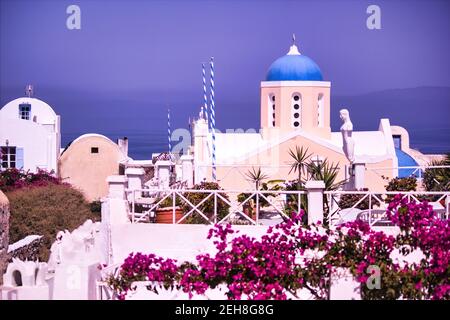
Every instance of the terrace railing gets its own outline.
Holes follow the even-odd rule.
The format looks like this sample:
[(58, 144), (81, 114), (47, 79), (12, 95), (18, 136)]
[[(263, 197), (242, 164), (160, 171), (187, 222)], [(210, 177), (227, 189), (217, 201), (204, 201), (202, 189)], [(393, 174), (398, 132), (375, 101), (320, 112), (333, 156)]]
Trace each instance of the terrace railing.
[(367, 222), (372, 226), (382, 226), (391, 225), (391, 223), (387, 218), (386, 211), (390, 200), (396, 195), (400, 193), (410, 201), (413, 200), (417, 202), (421, 202), (426, 201), (433, 206), (433, 210), (438, 214), (441, 219), (449, 219), (450, 203), (450, 192), (398, 192), (400, 191), (388, 192), (352, 191), (325, 191), (324, 193), (329, 210), (328, 215), (329, 222), (332, 227), (342, 223), (352, 221), (359, 219)]
[(107, 284), (107, 277), (112, 275), (117, 278), (120, 271), (121, 263), (111, 265), (107, 267), (102, 269), (100, 273), (100, 279), (96, 283), (96, 292), (97, 300), (116, 300), (117, 298), (116, 294), (111, 287)]
[[(271, 190), (267, 191), (245, 190), (196, 190), (186, 189), (152, 190), (151, 197), (144, 197), (148, 194), (149, 189), (125, 190), (130, 207), (130, 218), (133, 223), (154, 221), (158, 209), (163, 206), (172, 213), (171, 224), (187, 223), (194, 214), (198, 222), (198, 219), (207, 224), (220, 224), (228, 222), (257, 225), (261, 224), (261, 219), (267, 219), (267, 216), (283, 220), (289, 219), (292, 212), (298, 212), (302, 209), (306, 210), (313, 204), (308, 202), (308, 191), (293, 191)], [(323, 206), (324, 218), (332, 226), (359, 219), (366, 221), (372, 226), (390, 225), (385, 213), (391, 198), (400, 193), (409, 200), (413, 200), (417, 202), (428, 201), (441, 218), (448, 219), (450, 208), (450, 192), (427, 192), (423, 191), (411, 192), (400, 192), (396, 191), (388, 192), (354, 191), (324, 191), (322, 203), (314, 204), (314, 208)]]
[[(266, 191), (244, 190), (188, 190), (190, 189), (151, 190), (152, 197), (144, 197), (143, 195), (148, 194), (149, 189), (126, 189), (127, 197), (129, 199), (131, 220), (133, 223), (144, 222), (150, 222), (155, 218), (156, 210), (164, 204), (170, 203), (169, 209), (172, 210), (172, 223), (177, 224), (184, 223), (190, 217), (195, 214), (201, 217), (206, 224), (221, 224), (226, 222), (233, 218), (242, 218), (249, 224), (257, 225), (260, 224), (261, 212), (270, 213), (284, 219), (290, 218), (285, 208), (292, 208), (292, 211), (299, 211), (306, 200), (306, 191)], [(177, 218), (177, 207), (183, 207), (183, 212), (181, 218)], [(228, 213), (220, 215), (221, 208), (225, 207)], [(245, 207), (250, 208), (251, 214), (246, 210), (244, 210)], [(241, 201), (237, 200), (237, 195), (241, 195)], [(199, 199), (193, 202), (192, 198)]]

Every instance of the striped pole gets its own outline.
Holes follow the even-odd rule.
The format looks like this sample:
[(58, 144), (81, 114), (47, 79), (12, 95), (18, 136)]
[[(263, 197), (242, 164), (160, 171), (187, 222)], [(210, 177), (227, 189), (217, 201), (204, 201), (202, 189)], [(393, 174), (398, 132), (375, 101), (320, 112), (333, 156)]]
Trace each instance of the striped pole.
[(215, 101), (214, 90), (214, 64), (213, 57), (211, 57), (210, 64), (210, 92), (211, 96), (210, 117), (210, 121), (212, 136), (212, 178), (215, 183), (217, 181), (216, 170), (216, 165), (215, 132), (215, 106), (214, 99)]
[(168, 115), (167, 113), (168, 119), (167, 117), (168, 121), (168, 149), (170, 155), (171, 153), (171, 133), (170, 116), (170, 109), (168, 109)]
[(201, 114), (203, 119), (208, 120), (208, 111), (207, 100), (206, 81), (205, 69), (205, 65), (206, 64), (202, 63), (202, 69), (203, 85), (204, 103)]

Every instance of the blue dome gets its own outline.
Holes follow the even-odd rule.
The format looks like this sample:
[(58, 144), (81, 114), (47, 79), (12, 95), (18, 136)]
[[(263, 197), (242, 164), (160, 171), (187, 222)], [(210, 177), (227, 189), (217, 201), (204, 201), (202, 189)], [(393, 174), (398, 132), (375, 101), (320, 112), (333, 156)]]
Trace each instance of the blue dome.
[(267, 72), (266, 81), (322, 81), (323, 77), (320, 68), (313, 60), (306, 56), (299, 54), (296, 47), (294, 49), (296, 53), (292, 54), (292, 46), (290, 53), (274, 61)]
[[(400, 149), (399, 148), (395, 148), (396, 155), (398, 159), (398, 166), (401, 167), (407, 167), (418, 166), (417, 162), (411, 156)], [(419, 176), (419, 172), (412, 168), (406, 168), (404, 169), (399, 169), (398, 172), (398, 177), (401, 178), (413, 176)]]

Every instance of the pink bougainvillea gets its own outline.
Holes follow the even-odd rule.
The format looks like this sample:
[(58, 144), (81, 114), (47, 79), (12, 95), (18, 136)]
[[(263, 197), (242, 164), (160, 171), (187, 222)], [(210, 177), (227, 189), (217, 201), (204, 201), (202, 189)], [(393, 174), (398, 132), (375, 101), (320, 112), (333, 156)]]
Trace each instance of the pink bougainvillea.
[[(362, 297), (366, 299), (450, 299), (449, 273), (450, 243), (449, 221), (438, 219), (430, 206), (425, 202), (421, 203), (409, 202), (401, 195), (397, 195), (390, 204), (387, 213), (388, 218), (401, 229), (396, 237), (372, 229), (363, 221), (350, 222), (333, 229), (319, 225), (302, 226), (302, 213), (293, 215), (293, 218), (268, 229), (261, 239), (256, 239), (243, 234), (238, 236), (230, 237), (235, 232), (230, 225), (217, 225), (209, 231), (208, 238), (212, 240), (217, 250), (214, 255), (201, 254), (196, 257), (196, 263), (178, 263), (174, 260), (138, 253), (129, 255), (122, 266), (118, 277), (109, 277), (109, 284), (123, 300), (135, 281), (150, 281), (156, 285), (149, 287), (156, 292), (158, 286), (166, 288), (176, 288), (185, 292), (191, 297), (204, 294), (209, 288), (213, 289), (220, 285), (226, 285), (228, 299), (273, 299), (282, 300), (295, 296), (299, 289), (306, 289), (317, 299), (327, 299), (329, 295), (331, 271), (336, 268), (347, 268), (361, 284)], [(415, 250), (420, 250), (425, 258), (415, 263), (405, 263), (401, 266), (392, 257), (394, 252), (398, 252), (403, 257)], [(367, 272), (369, 265), (376, 265), (381, 273), (381, 288), (371, 289), (365, 285), (371, 274)]]
[(27, 171), (19, 170), (15, 168), (10, 168), (0, 172), (0, 190), (4, 192), (12, 191), (23, 188), (29, 188), (33, 187), (46, 186), (52, 184), (62, 184), (61, 180), (54, 175), (54, 172), (48, 172), (42, 169), (38, 169), (36, 173), (34, 173)]

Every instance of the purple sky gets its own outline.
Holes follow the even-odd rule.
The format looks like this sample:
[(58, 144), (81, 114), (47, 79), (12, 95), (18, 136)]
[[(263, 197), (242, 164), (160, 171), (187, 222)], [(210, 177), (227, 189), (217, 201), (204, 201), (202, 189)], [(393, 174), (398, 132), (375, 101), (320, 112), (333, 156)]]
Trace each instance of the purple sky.
[[(332, 81), (332, 95), (356, 95), (380, 90), (424, 86), (450, 87), (449, 41), (450, 37), (450, 1), (380, 1), (143, 1), (66, 1), (60, 0), (42, 1), (0, 0), (0, 100), (2, 104), (22, 94), (24, 85), (31, 82), (36, 88), (36, 95), (50, 103), (61, 115), (69, 115), (63, 121), (63, 130), (77, 130), (81, 117), (77, 112), (103, 113), (111, 100), (110, 119), (117, 119), (130, 108), (132, 117), (138, 116), (147, 121), (163, 121), (166, 105), (170, 105), (178, 115), (173, 117), (181, 125), (185, 125), (188, 115), (196, 114), (202, 102), (201, 73), (200, 64), (211, 56), (215, 56), (217, 121), (219, 126), (242, 127), (259, 124), (259, 85), (271, 63), (287, 51), (291, 42), (291, 34), (295, 33), (300, 51), (315, 60), (322, 70), (325, 80)], [(368, 30), (366, 26), (366, 9), (369, 4), (379, 4), (382, 15), (382, 30)], [(66, 26), (66, 7), (75, 3), (81, 7), (82, 30), (68, 30)], [(103, 118), (99, 115), (92, 123)]]

